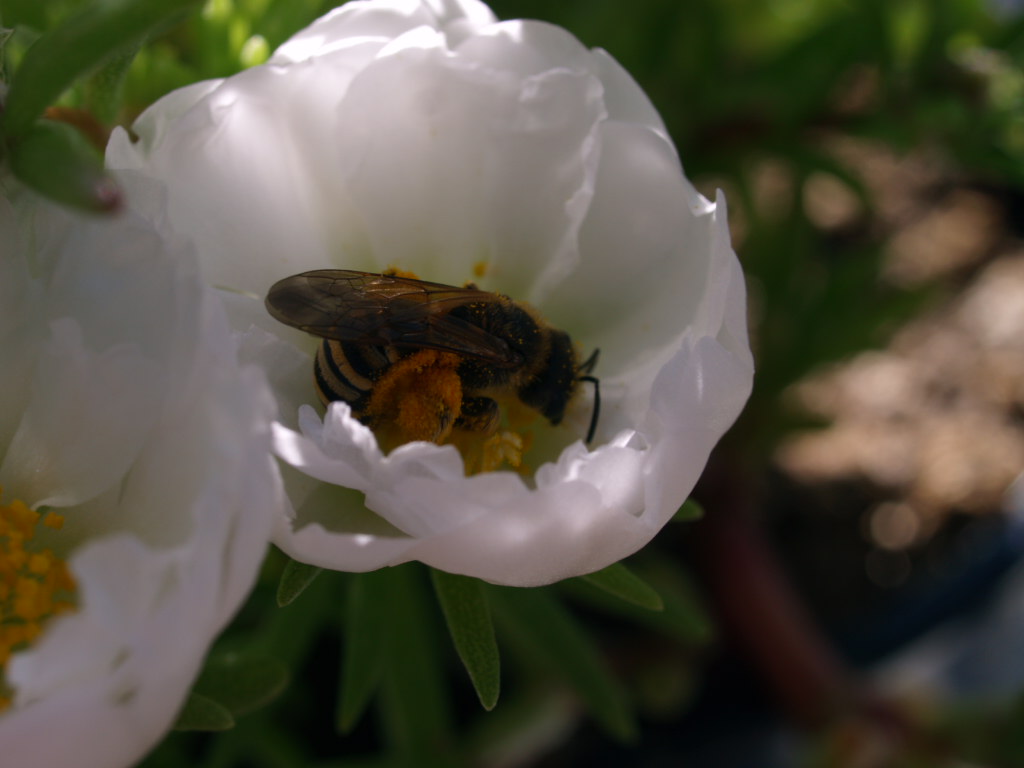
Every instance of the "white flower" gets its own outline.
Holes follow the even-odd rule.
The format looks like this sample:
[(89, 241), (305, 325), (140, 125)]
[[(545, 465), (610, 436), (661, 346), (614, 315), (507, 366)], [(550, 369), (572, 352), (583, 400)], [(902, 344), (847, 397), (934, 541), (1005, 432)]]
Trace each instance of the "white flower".
[[(714, 444), (732, 423), (749, 394), (752, 376), (742, 274), (729, 242), (724, 200), (708, 203), (688, 182), (658, 114), (630, 76), (603, 50), (588, 50), (563, 29), (532, 21), (499, 22), (476, 0), (374, 0), (347, 3), (286, 42), (265, 66), (174, 92), (148, 110), (134, 126), (139, 142), (117, 133), (108, 148), (108, 164), (154, 176), (170, 185), (170, 221), (197, 239), (205, 279), (232, 292), (225, 297), (237, 329), (248, 330), (248, 354), (269, 370), (280, 408), (274, 435), (293, 509), (276, 524), (275, 543), (299, 560), (342, 570), (365, 570), (415, 559), (445, 570), (512, 585), (537, 585), (602, 568), (636, 551), (656, 534), (690, 493)], [(311, 357), (315, 341), (268, 318), (261, 300), (275, 280), (316, 267), (381, 271), (392, 265), (424, 279), (458, 285), (468, 280), (534, 305), (553, 326), (567, 330), (584, 354), (598, 347), (602, 402), (596, 440), (582, 444), (593, 401), (586, 385), (561, 427), (539, 426), (527, 462), (536, 469), (530, 477), (503, 470), (467, 476), (455, 448), (414, 441), (384, 456), (374, 436), (339, 402), (322, 419), (312, 407)]]
[[(29, 543), (42, 567), (63, 571), (66, 563), (74, 582), (57, 579), (58, 600), (71, 596), (74, 608), (55, 611), (25, 650), (16, 650), (0, 673), (8, 700), (0, 718), (1, 763), (13, 766), (116, 766), (133, 764), (171, 727), (211, 642), (250, 590), (268, 541), (272, 514), (280, 499), (267, 428), (272, 403), (261, 373), (241, 368), (220, 301), (198, 279), (194, 253), (130, 210), (103, 220), (69, 214), (0, 179), (0, 471), (0, 579), (8, 589), (19, 572), (20, 539), (3, 525), (31, 510), (50, 507), (50, 520), (63, 516), (63, 529), (16, 524), (36, 534)], [(0, 602), (6, 632), (13, 614), (33, 625), (31, 594)], [(13, 638), (0, 632), (0, 652), (5, 658)], [(128, 192), (154, 196), (151, 181)]]

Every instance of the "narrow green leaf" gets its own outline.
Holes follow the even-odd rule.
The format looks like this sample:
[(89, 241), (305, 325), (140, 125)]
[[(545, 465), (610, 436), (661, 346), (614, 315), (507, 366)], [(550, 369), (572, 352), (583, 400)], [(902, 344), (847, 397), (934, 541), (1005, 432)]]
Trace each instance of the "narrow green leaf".
[[(6, 47), (7, 43), (14, 33), (13, 29), (3, 25), (2, 19), (0, 19), (0, 82), (7, 82), (6, 69), (7, 60)], [(1, 11), (3, 6), (0, 6)]]
[(579, 577), (589, 583), (625, 601), (649, 610), (662, 611), (664, 604), (659, 594), (650, 586), (620, 562), (599, 571)]
[(46, 3), (35, 0), (3, 0), (0, 4), (0, 9), (3, 15), (3, 23), (12, 28), (19, 25), (37, 29), (45, 28), (47, 21), (48, 11), (52, 10)]
[(612, 675), (595, 645), (549, 589), (526, 589), (490, 587), (488, 592), (502, 631), (514, 637), (521, 649), (529, 654), (533, 661), (546, 666), (566, 680), (580, 696), (591, 712), (610, 734), (623, 741), (632, 740), (636, 734), (635, 722), (627, 696), (619, 683)]
[(384, 654), (383, 645), (389, 607), (378, 593), (377, 585), (381, 578), (378, 573), (353, 574), (350, 582), (343, 640), (341, 674), (336, 719), (337, 726), (342, 733), (350, 732), (365, 711), (373, 695), (379, 689)]
[(191, 692), (173, 727), (176, 731), (225, 731), (234, 727), (235, 721), (228, 709), (211, 699), (196, 693)]
[(83, 210), (96, 213), (116, 210), (121, 204), (121, 193), (113, 179), (104, 172), (100, 156), (77, 130), (66, 124), (45, 120), (33, 125), (30, 131), (8, 145), (10, 167), (17, 178), (37, 192), (58, 202)]
[(635, 564), (639, 577), (657, 591), (665, 607), (660, 611), (648, 610), (614, 597), (583, 579), (569, 579), (558, 584), (559, 589), (577, 600), (593, 608), (625, 619), (654, 630), (689, 646), (702, 646), (712, 641), (714, 634), (714, 628), (682, 565), (672, 558), (657, 559), (652, 551), (647, 551), (642, 561)]
[(380, 702), (382, 722), (392, 758), (396, 764), (438, 767), (456, 765), (452, 745), (450, 704), (442, 671), (444, 667), (439, 649), (440, 624), (429, 610), (431, 600), (423, 568), (415, 563), (382, 570), (381, 592), (374, 597), (386, 601), (388, 622), (384, 640), (385, 654)]
[(289, 558), (284, 567), (278, 585), (276, 599), (279, 607), (285, 607), (294, 601), (322, 572), (322, 568), (297, 561)]
[(199, 4), (199, 0), (95, 0), (42, 35), (27, 51), (10, 84), (3, 123), (4, 132), (9, 136), (21, 136), (30, 130), (33, 122), (80, 76), (86, 73), (114, 52), (124, 50), (152, 30), (184, 11)]
[(279, 661), (270, 657), (231, 653), (210, 656), (194, 686), (193, 693), (214, 701), (227, 710), (234, 718), (264, 706), (281, 693), (288, 684), (289, 676), (286, 667)]
[(690, 522), (700, 520), (705, 516), (705, 512), (702, 506), (691, 498), (686, 500), (672, 518), (673, 522)]
[(483, 707), (490, 712), (496, 705), (500, 690), (500, 659), (488, 603), (482, 582), (474, 578), (431, 570), (432, 582), (457, 652), (468, 673)]
[(134, 43), (109, 55), (105, 59), (87, 81), (85, 90), (87, 109), (103, 124), (109, 125), (116, 122), (122, 98), (124, 85), (129, 69), (139, 49), (139, 43)]

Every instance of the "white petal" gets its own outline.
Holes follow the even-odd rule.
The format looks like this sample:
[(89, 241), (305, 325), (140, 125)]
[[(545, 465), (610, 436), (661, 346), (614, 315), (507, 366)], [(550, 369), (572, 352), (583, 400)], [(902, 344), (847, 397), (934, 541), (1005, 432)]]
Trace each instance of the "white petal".
[(163, 388), (158, 367), (138, 354), (138, 350), (120, 345), (95, 355), (84, 348), (79, 326), (71, 319), (53, 323), (52, 337), (38, 361), (32, 398), (7, 449), (5, 460), (0, 467), (0, 486), (19, 489), (23, 499), (32, 506), (70, 506), (88, 501), (122, 477), (138, 453), (156, 418), (151, 410), (152, 392)]
[[(223, 83), (192, 90), (187, 96), (201, 97), (186, 108), (181, 97), (172, 104), (176, 117), (175, 130), (166, 130), (167, 115), (161, 110), (149, 109), (134, 127), (142, 141), (132, 145), (124, 132), (115, 132), (107, 149), (108, 163), (115, 168), (138, 168), (145, 164), (148, 172), (179, 180), (182, 186), (171, 184), (168, 199), (168, 217), (171, 222), (195, 221), (186, 234), (210, 253), (202, 262), (203, 275), (210, 284), (263, 294), (266, 288), (283, 274), (301, 271), (308, 258), (326, 260), (327, 252), (316, 227), (318, 206), (315, 191), (299, 182), (306, 175), (314, 172), (302, 148), (302, 138), (289, 135), (277, 119), (291, 101), (303, 98), (304, 91), (282, 79), (275, 70), (258, 68)], [(241, 97), (247, 87), (265, 91), (268, 97), (255, 102)], [(210, 173), (210, 153), (217, 157), (218, 173)], [(308, 95), (311, 103), (319, 96), (315, 92)]]
[(0, 463), (21, 420), (23, 412), (32, 395), (32, 376), (28, 374), (35, 369), (39, 352), (50, 330), (43, 321), (44, 292), (42, 282), (32, 279), (29, 266), (19, 255), (24, 252), (25, 242), (17, 224), (16, 215), (9, 201), (0, 195), (0, 231), (5, 235), (0, 240), (0, 347), (4, 352), (4, 365), (0, 365), (0, 426)]
[(449, 57), (439, 45), (401, 50), (372, 62), (354, 79), (339, 110), (338, 145), (342, 149), (338, 171), (349, 213), (339, 253), (360, 255), (379, 269), (394, 263), (442, 282), (459, 283), (472, 276), (475, 265), (483, 263), (488, 271), (481, 284), (500, 279), (504, 290), (526, 296), (536, 278), (538, 264), (576, 261), (574, 234), (589, 196), (591, 168), (586, 157), (602, 113), (599, 84), (588, 73), (559, 70), (543, 73), (525, 81), (482, 68), (475, 61)]

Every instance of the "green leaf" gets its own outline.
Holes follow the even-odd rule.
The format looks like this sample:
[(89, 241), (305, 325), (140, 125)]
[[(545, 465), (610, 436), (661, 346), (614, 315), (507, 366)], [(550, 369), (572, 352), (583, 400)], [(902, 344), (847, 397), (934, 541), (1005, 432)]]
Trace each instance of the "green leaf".
[(176, 731), (225, 731), (234, 727), (235, 721), (228, 709), (211, 699), (196, 693), (191, 692), (173, 727)]
[(234, 717), (238, 717), (261, 707), (268, 703), (284, 690), (288, 683), (289, 677), (287, 670), (282, 663), (270, 657), (231, 653), (210, 656), (193, 688), (193, 693), (214, 701), (224, 708)]
[(108, 56), (86, 82), (86, 102), (88, 110), (102, 123), (109, 125), (116, 122), (122, 98), (126, 78), (130, 67), (139, 49), (138, 43), (127, 46), (124, 50), (115, 52)]
[(620, 562), (599, 571), (579, 577), (585, 581), (625, 601), (649, 610), (662, 611), (664, 607), (663, 601), (657, 592)]
[(581, 697), (591, 712), (609, 733), (620, 740), (627, 741), (636, 737), (636, 726), (628, 699), (619, 682), (613, 677), (596, 646), (562, 605), (553, 596), (550, 590), (490, 587), (489, 593), (496, 616), (501, 619), (502, 631), (514, 637), (521, 649), (528, 653), (536, 663), (544, 665), (565, 679)]
[(339, 698), (336, 720), (339, 730), (343, 733), (348, 733), (360, 719), (380, 684), (384, 650), (383, 645), (389, 606), (380, 598), (375, 587), (380, 580), (379, 573), (353, 574), (350, 584), (342, 652), (341, 678), (339, 688)]
[(691, 498), (686, 500), (676, 513), (672, 517), (672, 522), (691, 522), (703, 519), (705, 515), (705, 511), (701, 505)]
[(320, 567), (300, 562), (290, 558), (284, 566), (278, 585), (276, 599), (279, 607), (285, 607), (294, 601), (324, 570)]
[(40, 29), (46, 27), (49, 8), (47, 3), (36, 0), (2, 0), (0, 6), (3, 16), (3, 23), (7, 26), (12, 28), (16, 26), (26, 26)]
[(661, 611), (648, 610), (614, 597), (584, 579), (570, 579), (557, 584), (560, 590), (590, 607), (652, 629), (688, 646), (707, 645), (714, 638), (714, 628), (683, 567), (674, 558), (658, 558), (653, 551), (647, 550), (642, 560), (634, 564), (639, 578), (656, 590), (664, 605)]
[(432, 582), (457, 652), (470, 677), (482, 706), (489, 711), (496, 705), (500, 690), (500, 659), (488, 603), (482, 582), (474, 578), (431, 570)]
[(387, 604), (387, 627), (384, 640), (385, 652), (380, 702), (382, 722), (393, 760), (400, 765), (453, 766), (457, 764), (452, 753), (451, 715), (438, 640), (441, 628), (428, 608), (431, 602), (423, 568), (416, 563), (381, 570), (380, 592), (373, 596)]
[(121, 204), (121, 192), (112, 178), (105, 173), (99, 154), (77, 130), (64, 123), (45, 120), (34, 124), (29, 131), (7, 145), (10, 167), (17, 178), (30, 188), (58, 202), (86, 211), (98, 213), (115, 211)]
[(21, 136), (29, 131), (33, 123), (73, 82), (115, 52), (122, 51), (162, 24), (188, 9), (199, 5), (199, 0), (95, 0), (42, 35), (26, 52), (10, 84), (3, 122), (3, 131), (9, 136)]

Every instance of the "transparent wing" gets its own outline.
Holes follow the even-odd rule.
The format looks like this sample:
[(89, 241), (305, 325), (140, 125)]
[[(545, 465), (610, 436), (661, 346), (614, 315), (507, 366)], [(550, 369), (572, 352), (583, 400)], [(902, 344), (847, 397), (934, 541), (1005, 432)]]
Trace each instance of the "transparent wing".
[(286, 278), (273, 285), (267, 295), (266, 306), (271, 315), (281, 322), (316, 336), (348, 342), (415, 348), (429, 348), (458, 353), (501, 366), (513, 366), (519, 361), (506, 342), (472, 323), (449, 314), (455, 308), (472, 304), (498, 303), (501, 299), (495, 294), (471, 288), (463, 288), (409, 278), (346, 270), (316, 270)]

